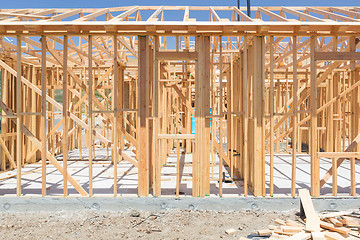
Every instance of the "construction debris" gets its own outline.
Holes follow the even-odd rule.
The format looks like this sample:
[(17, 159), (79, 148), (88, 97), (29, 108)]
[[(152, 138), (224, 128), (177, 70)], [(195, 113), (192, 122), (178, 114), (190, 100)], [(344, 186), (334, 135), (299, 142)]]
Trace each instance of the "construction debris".
[(229, 235), (236, 233), (236, 230), (234, 229), (229, 229), (224, 232)]
[(355, 212), (344, 211), (338, 212), (332, 212), (321, 214), (316, 213), (308, 190), (304, 189), (299, 190), (300, 204), (301, 207), (300, 212), (300, 217), (303, 212), (304, 222), (300, 221), (285, 220), (279, 219), (274, 220), (276, 226), (272, 225), (269, 225), (269, 229), (263, 229), (256, 232), (257, 236), (269, 236), (269, 239), (307, 240), (305, 239), (320, 240), (327, 239), (331, 240), (352, 239), (360, 239), (360, 225), (359, 220), (360, 216)]

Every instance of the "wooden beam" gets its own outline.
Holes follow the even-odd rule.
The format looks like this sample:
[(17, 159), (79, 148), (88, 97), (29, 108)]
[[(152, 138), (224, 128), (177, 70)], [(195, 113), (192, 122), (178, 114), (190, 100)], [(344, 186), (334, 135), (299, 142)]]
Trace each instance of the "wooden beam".
[(160, 91), (159, 77), (160, 73), (160, 63), (157, 58), (158, 51), (160, 46), (159, 40), (159, 36), (155, 36), (154, 39), (153, 63), (153, 83), (152, 90), (153, 100), (152, 104), (153, 108), (152, 107), (153, 125), (153, 140), (152, 144), (153, 148), (152, 150), (153, 172), (153, 194), (158, 198), (161, 194), (161, 173), (160, 142), (158, 139), (158, 134), (160, 130), (160, 121), (159, 117), (160, 103), (160, 95), (159, 97)]
[(294, 129), (292, 135), (291, 142), (292, 140), (292, 167), (291, 188), (291, 195), (294, 197), (296, 193), (296, 171), (297, 149), (297, 136), (298, 108), (298, 98), (297, 94), (298, 90), (297, 67), (298, 62), (297, 61), (297, 37), (293, 35), (293, 89), (293, 113), (294, 113), (292, 121), (293, 129)]
[[(219, 196), (222, 197), (223, 191), (223, 157), (221, 153), (221, 152), (223, 152), (224, 135), (223, 137), (224, 128), (223, 130), (224, 122), (223, 110), (224, 102), (224, 93), (222, 65), (223, 62), (222, 55), (223, 48), (222, 43), (222, 36), (219, 36), (220, 45), (219, 46), (219, 92), (220, 90), (219, 97), (219, 114), (221, 117), (219, 123), (219, 147), (218, 151), (220, 151), (219, 156)], [(198, 91), (202, 91), (201, 87)], [(227, 154), (226, 157), (228, 157)]]
[(83, 21), (88, 21), (104, 14), (109, 13), (109, 8), (103, 8), (105, 9), (101, 9), (95, 12), (82, 17), (74, 20), (74, 22)]
[(314, 196), (320, 196), (320, 175), (319, 177), (320, 167), (319, 160), (317, 157), (318, 146), (317, 123), (317, 81), (317, 73), (315, 56), (315, 52), (317, 48), (316, 43), (317, 37), (312, 36), (310, 46), (311, 46), (310, 51), (311, 56), (310, 61), (310, 108), (311, 112), (310, 117), (310, 144), (311, 166), (311, 194)]
[(282, 10), (291, 14), (299, 17), (303, 19), (308, 21), (321, 22), (325, 22), (326, 20), (318, 18), (308, 14), (301, 12), (298, 11), (294, 9), (287, 7), (282, 7)]
[(269, 99), (270, 109), (270, 196), (273, 196), (274, 192), (274, 52), (275, 48), (274, 43), (274, 38), (272, 35), (270, 38), (270, 90), (269, 95), (270, 101)]
[[(94, 145), (94, 136), (91, 132), (96, 131), (94, 128), (94, 116), (92, 110), (93, 112), (93, 94), (89, 94), (88, 97), (89, 97), (88, 104), (88, 111), (89, 117), (88, 115), (89, 123), (89, 130), (90, 134), (89, 135), (90, 139), (89, 140), (89, 197), (93, 196), (93, 161), (94, 155), (93, 157)], [(92, 65), (92, 58), (93, 52), (92, 54), (93, 43), (92, 45), (93, 40), (91, 35), (89, 35), (88, 38), (88, 88), (90, 93), (94, 92), (93, 91), (93, 77), (92, 70), (93, 72)]]
[(216, 21), (221, 21), (220, 17), (218, 15), (214, 9), (212, 8), (214, 7), (209, 7), (210, 12), (215, 20)]
[(21, 19), (25, 18), (26, 19), (47, 19), (51, 17), (39, 15), (35, 14), (24, 14), (12, 13), (0, 12), (0, 16), (13, 17), (17, 17)]
[(183, 21), (185, 22), (189, 20), (189, 7), (186, 7), (184, 13)]
[(21, 124), (22, 124), (20, 112), (22, 112), (22, 95), (21, 78), (22, 78), (21, 74), (22, 70), (21, 61), (21, 36), (17, 35), (17, 58), (16, 63), (17, 67), (16, 84), (16, 135), (16, 153), (17, 175), (17, 196), (21, 196), (21, 175), (22, 161), (23, 155), (22, 148), (23, 150), (22, 133)]
[(339, 60), (342, 61), (360, 60), (360, 52), (315, 52), (314, 57), (315, 60), (335, 61)]
[(163, 11), (164, 7), (162, 6), (161, 6), (146, 20), (149, 21), (155, 21), (159, 20), (157, 18), (159, 14)]
[(264, 8), (260, 7), (258, 7), (258, 11), (259, 11), (274, 19), (278, 21), (286, 21), (284, 22), (290, 21), (284, 17), (283, 17), (268, 10)]
[(118, 41), (117, 36), (113, 35), (113, 49), (114, 47), (113, 62), (114, 68), (113, 75), (114, 79), (113, 80), (113, 89), (115, 90), (113, 94), (112, 102), (114, 114), (114, 119), (112, 128), (113, 140), (114, 145), (113, 146), (114, 149), (112, 152), (113, 169), (114, 173), (114, 197), (118, 196), (117, 195), (117, 191), (118, 185), (117, 186), (118, 176), (117, 166), (119, 158), (118, 153), (119, 152), (115, 151), (113, 151), (118, 149), (119, 140), (118, 142), (118, 132), (116, 128), (117, 128), (118, 121), (116, 116), (117, 110), (117, 104), (118, 100), (117, 95), (118, 81), (118, 66), (117, 68), (118, 60), (117, 50), (118, 48)]
[(134, 7), (122, 13), (108, 21), (109, 22), (115, 22), (122, 21), (122, 20), (138, 10), (140, 8), (137, 6)]
[(192, 60), (196, 60), (198, 57), (198, 53), (196, 52), (173, 52), (169, 51), (165, 52), (164, 51), (161, 51), (157, 52), (157, 60), (181, 60), (185, 61)]
[(146, 127), (147, 115), (146, 102), (148, 101), (146, 92), (147, 90), (145, 86), (147, 80), (149, 76), (148, 67), (148, 50), (149, 40), (147, 36), (139, 36), (139, 60), (138, 64), (139, 68), (138, 79), (138, 93), (137, 98), (138, 104), (137, 127), (136, 125), (137, 135), (137, 145), (142, 147), (137, 150), (137, 156), (139, 164), (138, 193), (139, 196), (147, 196), (149, 193), (149, 162), (147, 156), (146, 148), (147, 142), (147, 134)]
[(68, 36), (66, 35), (64, 36), (63, 55), (63, 104), (62, 115), (64, 120), (63, 125), (63, 139), (62, 143), (63, 157), (63, 188), (64, 196), (68, 196), (67, 176), (68, 177), (67, 167), (68, 153), (69, 148), (68, 141), (68, 135), (69, 131), (68, 129), (69, 125), (68, 116), (68, 87), (67, 89), (68, 81), (67, 63), (68, 41)]
[(329, 7), (329, 10), (335, 12), (336, 12), (347, 15), (351, 17), (358, 18), (360, 18), (360, 13), (355, 11), (346, 10), (342, 8), (338, 7)]
[(243, 78), (242, 100), (242, 108), (244, 113), (243, 116), (243, 170), (244, 192), (244, 196), (248, 196), (248, 180), (249, 166), (248, 161), (249, 163), (248, 145), (249, 141), (248, 140), (249, 133), (248, 128), (248, 121), (249, 123), (248, 114), (248, 98), (249, 94), (248, 73), (248, 59), (249, 61), (248, 52), (248, 37), (244, 35), (244, 46), (242, 63), (243, 65), (243, 73), (242, 80)]
[(83, 10), (79, 9), (73, 9), (75, 10), (71, 10), (61, 14), (56, 15), (47, 20), (42, 20), (45, 21), (56, 21), (61, 20), (68, 17), (72, 16), (76, 14), (78, 14)]
[(236, 7), (234, 7), (234, 12), (239, 15), (242, 19), (246, 21), (253, 22), (256, 20), (254, 19), (252, 19), (252, 18), (248, 16)]
[(210, 157), (209, 142), (210, 144), (210, 119), (206, 118), (206, 116), (210, 115), (210, 36), (198, 36), (196, 39), (196, 48), (199, 55), (196, 65), (195, 92), (195, 148), (196, 148), (193, 161), (193, 187), (192, 192), (193, 196), (204, 196), (208, 194), (206, 190), (208, 189), (206, 179), (211, 176), (208, 171), (206, 171)]
[(253, 156), (254, 156), (252, 169), (253, 179), (252, 186), (253, 184), (253, 192), (254, 196), (264, 196), (265, 194), (264, 190), (265, 182), (264, 176), (265, 162), (265, 151), (264, 153), (265, 143), (263, 137), (265, 133), (264, 124), (264, 105), (265, 101), (264, 76), (265, 72), (264, 65), (264, 37), (260, 36), (256, 36), (254, 39), (254, 56), (253, 60), (254, 70), (253, 105), (253, 141)]
[(41, 148), (42, 168), (42, 195), (45, 196), (46, 194), (46, 163), (47, 159), (46, 154), (46, 145), (47, 141), (46, 132), (46, 115), (47, 117), (46, 109), (47, 111), (46, 104), (46, 91), (47, 81), (46, 54), (46, 37), (42, 35), (41, 40), (41, 50), (42, 52), (41, 57), (42, 55), (41, 64), (41, 88), (42, 92), (41, 103), (42, 112), (41, 125), (41, 134), (42, 134), (41, 138), (42, 150)]
[(310, 7), (306, 7), (306, 10), (312, 12), (316, 13), (317, 14), (323, 15), (325, 17), (332, 18), (336, 20), (347, 22), (359, 22), (360, 20), (358, 19), (351, 18), (341, 15), (326, 11), (318, 9), (319, 8)]

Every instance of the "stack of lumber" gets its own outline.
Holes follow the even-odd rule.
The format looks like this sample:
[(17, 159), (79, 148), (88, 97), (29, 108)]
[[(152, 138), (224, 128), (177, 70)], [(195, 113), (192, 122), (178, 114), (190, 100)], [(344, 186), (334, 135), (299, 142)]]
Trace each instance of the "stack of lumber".
[(308, 190), (302, 189), (299, 192), (301, 210), (300, 214), (304, 213), (305, 217), (304, 222), (300, 221), (298, 222), (290, 220), (275, 219), (275, 225), (269, 225), (268, 229), (261, 230), (257, 231), (257, 235), (265, 237), (267, 236), (271, 239), (307, 240), (308, 239), (318, 240), (325, 239), (333, 240), (352, 239), (360, 239), (360, 213), (346, 211), (336, 212), (332, 212), (321, 214), (317, 214), (314, 209)]

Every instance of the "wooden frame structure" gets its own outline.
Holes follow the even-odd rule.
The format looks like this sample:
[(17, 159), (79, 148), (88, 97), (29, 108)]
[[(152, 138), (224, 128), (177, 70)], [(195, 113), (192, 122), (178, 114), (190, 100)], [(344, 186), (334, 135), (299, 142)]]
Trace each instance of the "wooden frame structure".
[[(177, 148), (177, 159), (181, 151), (193, 154), (192, 169), (192, 194), (196, 197), (209, 195), (212, 169), (217, 158), (219, 167), (219, 195), (222, 196), (223, 168), (229, 168), (231, 178), (244, 180), (244, 195), (265, 196), (265, 154), (270, 156), (270, 196), (274, 194), (273, 181), (274, 155), (281, 152), (292, 153), (291, 195), (296, 195), (296, 158), (298, 153), (307, 152), (311, 157), (311, 194), (319, 197), (323, 185), (333, 175), (333, 194), (336, 195), (336, 170), (344, 160), (351, 159), (351, 195), (356, 195), (355, 182), (355, 162), (360, 156), (360, 127), (359, 60), (360, 7), (251, 7), (254, 18), (247, 16), (242, 8), (231, 7), (153, 6), (134, 6), (98, 9), (0, 9), (1, 128), (0, 143), (0, 167), (2, 171), (17, 169), (17, 195), (21, 196), (21, 168), (26, 164), (42, 160), (42, 195), (46, 195), (46, 163), (56, 166), (63, 176), (64, 196), (68, 196), (67, 185), (71, 184), (83, 196), (93, 196), (92, 173), (95, 147), (111, 149), (111, 160), (114, 167), (114, 196), (117, 196), (117, 164), (122, 161), (128, 161), (138, 168), (138, 196), (161, 196), (161, 169), (173, 147)], [(87, 191), (75, 181), (67, 171), (68, 151), (78, 147), (81, 160), (84, 143), (89, 150), (89, 186)], [(324, 177), (320, 175), (320, 157), (333, 159), (333, 166)], [(191, 117), (195, 117), (195, 134), (191, 134)], [(60, 90), (63, 96), (61, 100), (54, 98)], [(96, 121), (102, 121), (102, 129), (96, 128)], [(130, 149), (136, 157), (129, 155), (125, 148)], [(62, 163), (55, 156), (62, 154)], [(55, 122), (56, 116), (61, 116), (61, 120)], [(176, 195), (180, 191), (177, 182)], [(85, 133), (85, 144), (82, 137)]]

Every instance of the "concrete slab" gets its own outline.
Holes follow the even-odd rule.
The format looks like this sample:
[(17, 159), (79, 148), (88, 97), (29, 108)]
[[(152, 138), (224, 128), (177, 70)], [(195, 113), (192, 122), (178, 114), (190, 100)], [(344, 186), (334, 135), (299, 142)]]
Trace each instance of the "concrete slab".
[[(106, 149), (96, 149), (95, 155), (96, 157), (93, 166), (93, 181), (94, 195), (99, 197), (104, 196), (109, 197), (113, 195), (113, 176), (114, 169), (111, 163), (111, 152), (109, 151), (109, 159), (106, 158)], [(274, 159), (274, 197), (285, 197), (290, 196), (291, 178), (291, 164), (292, 158), (290, 154), (277, 154)], [(128, 162), (124, 161), (118, 164), (118, 196), (137, 197), (138, 169)], [(22, 170), (22, 192), (24, 196), (41, 196), (41, 163), (26, 165)], [(88, 164), (87, 160), (79, 160), (79, 151), (75, 149), (69, 152), (68, 173), (88, 192)], [(167, 163), (162, 169), (162, 196), (167, 197), (171, 197), (175, 196), (176, 183), (176, 167), (177, 161), (175, 152), (168, 157)], [(180, 197), (192, 196), (192, 154), (182, 154), (180, 161)], [(300, 154), (297, 156), (296, 181), (296, 189), (305, 188), (310, 189), (310, 155)], [(62, 175), (51, 164), (47, 164), (47, 195), (54, 196), (63, 196), (63, 184)], [(16, 170), (0, 173), (0, 196), (16, 196)], [(350, 162), (346, 160), (338, 169), (338, 192), (340, 196), (349, 196), (350, 192)], [(243, 181), (235, 181), (223, 183), (223, 197), (236, 197), (243, 196)], [(211, 178), (210, 196), (214, 197), (218, 196), (219, 190), (219, 159), (217, 158), (214, 165), (210, 170)], [(270, 174), (269, 157), (267, 154), (266, 159), (266, 194), (269, 195)], [(328, 159), (320, 159), (321, 175), (322, 177), (331, 166), (331, 161)], [(331, 196), (332, 192), (332, 179), (330, 179), (321, 190), (322, 196)], [(356, 187), (359, 188), (360, 182), (360, 167), (358, 162), (356, 162)], [(69, 183), (69, 196), (80, 196), (74, 188)], [(87, 159), (88, 155), (87, 149), (83, 149), (83, 159)], [(225, 176), (230, 177), (227, 167), (225, 169)], [(128, 154), (135, 156), (132, 152), (128, 150)], [(62, 156), (60, 155), (56, 157), (61, 160)]]

